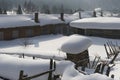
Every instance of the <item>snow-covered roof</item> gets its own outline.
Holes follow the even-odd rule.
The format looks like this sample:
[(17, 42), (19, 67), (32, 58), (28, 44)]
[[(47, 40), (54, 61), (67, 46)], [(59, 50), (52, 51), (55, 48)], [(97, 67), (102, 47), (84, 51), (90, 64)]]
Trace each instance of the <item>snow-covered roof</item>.
[(80, 28), (85, 29), (119, 29), (120, 31), (120, 18), (112, 17), (99, 17), (95, 18), (88, 18), (76, 20), (71, 22), (70, 25), (72, 27)]
[(35, 23), (33, 19), (34, 15), (0, 15), (0, 28), (4, 28), (15, 27), (28, 26), (32, 26), (35, 25), (33, 26), (40, 25), (41, 26), (50, 24), (54, 24), (65, 23), (58, 18), (58, 17), (51, 15), (43, 14), (39, 14), (39, 22), (41, 23)]
[(76, 35), (72, 35), (69, 37), (68, 38), (63, 44), (61, 47), (61, 50), (64, 52), (72, 54), (77, 54), (82, 52), (88, 49), (88, 48), (92, 43), (92, 42), (89, 38), (82, 36)]
[(32, 20), (31, 19), (29, 15), (0, 15), (0, 28), (4, 28), (15, 27), (28, 26), (39, 25), (37, 24)]
[(64, 23), (64, 21), (61, 21), (59, 18), (59, 17), (54, 14), (39, 14), (39, 19), (40, 23), (38, 23), (42, 26), (52, 24), (57, 24)]
[(51, 24), (55, 24), (68, 23), (74, 20), (75, 20), (79, 18), (75, 15), (65, 14), (64, 17), (65, 21), (62, 21), (60, 18), (60, 14), (39, 14), (39, 18), (37, 19), (39, 19), (39, 23), (34, 22), (34, 15), (32, 14), (26, 14), (22, 15), (0, 15), (0, 28), (5, 28), (14, 27), (29, 26), (35, 26), (39, 25), (42, 26)]
[(79, 16), (78, 15), (70, 14), (64, 14), (64, 21), (61, 21), (60, 16), (60, 14), (39, 14), (39, 18), (40, 24), (41, 26), (49, 24), (53, 24), (66, 23), (70, 23), (72, 21), (80, 19), (79, 18)]

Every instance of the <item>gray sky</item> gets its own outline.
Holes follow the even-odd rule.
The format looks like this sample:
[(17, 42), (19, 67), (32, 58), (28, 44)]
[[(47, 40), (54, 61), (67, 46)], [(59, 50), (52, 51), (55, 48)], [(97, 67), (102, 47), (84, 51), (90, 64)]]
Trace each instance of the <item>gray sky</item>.
[(48, 3), (48, 5), (49, 5), (53, 4), (52, 5), (56, 4), (60, 4), (61, 3), (65, 5), (66, 6), (74, 8), (79, 7), (83, 8), (84, 9), (88, 9), (86, 10), (90, 9), (88, 10), (93, 9), (97, 7), (102, 7), (104, 9), (109, 9), (107, 10), (114, 9), (118, 8), (119, 10), (120, 6), (120, 0), (32, 0), (35, 1), (40, 1), (38, 2), (42, 1), (46, 3)]
[[(43, 3), (47, 4), (51, 6), (55, 5), (62, 4), (66, 7), (73, 8), (81, 8), (85, 10), (94, 10), (92, 9), (101, 7), (103, 9), (107, 10), (120, 9), (120, 0), (32, 0), (30, 1), (35, 1), (33, 2), (37, 4), (35, 5), (42, 5)], [(24, 3), (26, 0), (0, 0), (1, 1), (9, 1), (16, 2), (16, 4), (20, 4), (21, 3), (19, 2)], [(28, 1), (30, 0), (27, 0)]]

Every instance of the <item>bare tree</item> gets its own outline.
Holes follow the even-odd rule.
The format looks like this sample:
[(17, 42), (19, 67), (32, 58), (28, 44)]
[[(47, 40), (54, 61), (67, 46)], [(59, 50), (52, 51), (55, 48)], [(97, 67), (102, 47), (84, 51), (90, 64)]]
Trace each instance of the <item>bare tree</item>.
[(0, 7), (0, 14), (2, 14), (2, 9)]
[(25, 12), (28, 13), (32, 13), (39, 10), (37, 6), (30, 0), (29, 1), (25, 1), (23, 5), (24, 9)]
[(47, 4), (43, 4), (42, 8), (41, 9), (42, 14), (43, 13), (50, 14), (51, 13), (50, 10), (49, 6)]

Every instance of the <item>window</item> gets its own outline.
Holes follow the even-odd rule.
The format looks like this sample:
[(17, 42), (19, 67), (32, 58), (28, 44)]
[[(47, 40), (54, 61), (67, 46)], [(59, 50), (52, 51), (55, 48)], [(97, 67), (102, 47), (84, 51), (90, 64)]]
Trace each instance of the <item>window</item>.
[(26, 29), (26, 36), (29, 37), (33, 36), (33, 30), (32, 29), (28, 29), (27, 31)]
[(12, 33), (12, 38), (18, 38), (19, 36), (19, 31), (18, 30), (14, 30)]
[(0, 32), (0, 40), (3, 40), (4, 38), (4, 33), (2, 32)]

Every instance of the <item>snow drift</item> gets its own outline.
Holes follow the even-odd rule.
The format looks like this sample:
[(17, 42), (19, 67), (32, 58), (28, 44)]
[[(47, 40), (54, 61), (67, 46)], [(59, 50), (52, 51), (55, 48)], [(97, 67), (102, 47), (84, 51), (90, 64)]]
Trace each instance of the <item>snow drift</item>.
[(62, 80), (114, 80), (104, 75), (99, 74), (95, 73), (97, 74), (86, 75), (76, 74), (76, 75), (75, 77), (73, 73), (73, 76), (69, 75), (71, 76), (67, 76), (67, 75), (62, 78)]
[(105, 75), (99, 74), (97, 73), (88, 75), (84, 75), (81, 73), (80, 73), (76, 70), (75, 70), (73, 65), (72, 65), (68, 67), (65, 71), (63, 75), (62, 80), (114, 80), (110, 78)]
[[(45, 59), (47, 60), (43, 59), (33, 60), (29, 58), (27, 59), (26, 57), (26, 59), (14, 57), (12, 56), (0, 54), (0, 76), (2, 76), (8, 78), (12, 80), (18, 80), (19, 76), (19, 74), (20, 70), (24, 70), (24, 74), (30, 76), (37, 74), (42, 73), (49, 70), (50, 62), (49, 64), (50, 60), (49, 59)], [(67, 66), (74, 65), (72, 62), (68, 61), (56, 61), (56, 69), (55, 73), (58, 74), (62, 75)], [(47, 80), (48, 76), (48, 74), (44, 75), (39, 77), (40, 78), (32, 79), (35, 80)]]

